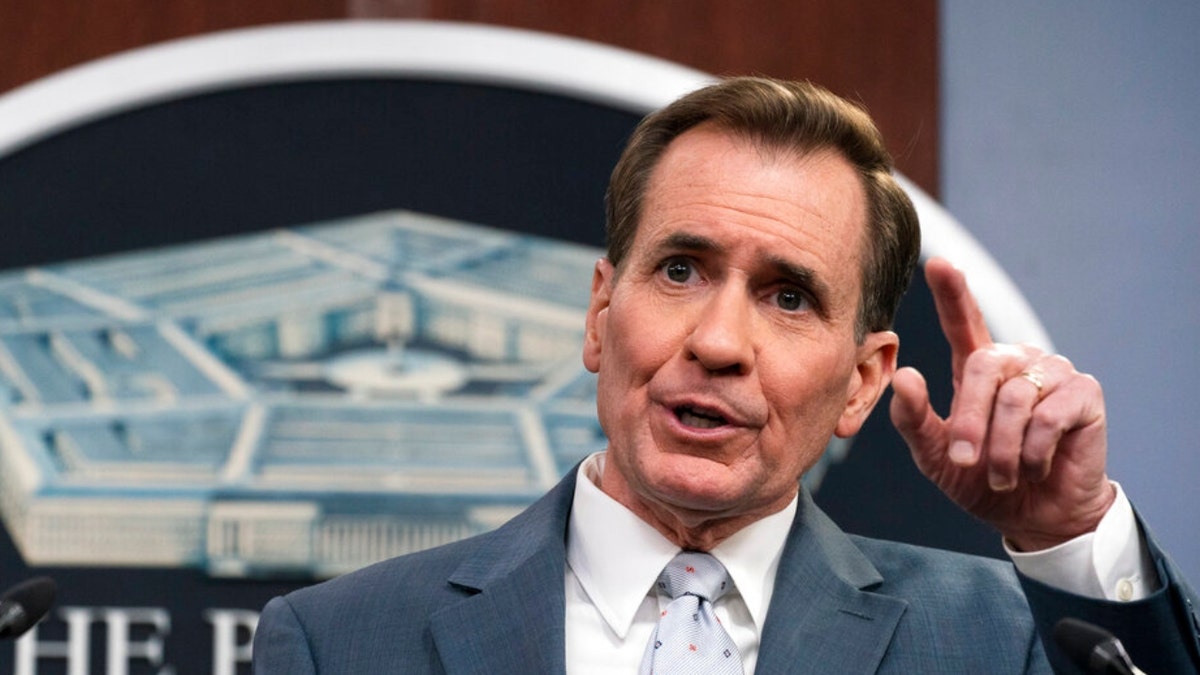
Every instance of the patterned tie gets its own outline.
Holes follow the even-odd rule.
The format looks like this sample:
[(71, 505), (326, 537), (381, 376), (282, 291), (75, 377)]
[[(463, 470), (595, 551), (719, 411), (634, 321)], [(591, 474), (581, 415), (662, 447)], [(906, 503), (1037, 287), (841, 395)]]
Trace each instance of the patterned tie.
[(713, 603), (727, 591), (730, 585), (727, 570), (711, 555), (698, 552), (682, 552), (669, 562), (658, 579), (657, 589), (673, 599), (662, 614), (644, 655), (639, 671), (640, 675), (709, 674), (741, 675), (743, 671), (740, 655), (733, 640), (721, 625), (713, 610)]

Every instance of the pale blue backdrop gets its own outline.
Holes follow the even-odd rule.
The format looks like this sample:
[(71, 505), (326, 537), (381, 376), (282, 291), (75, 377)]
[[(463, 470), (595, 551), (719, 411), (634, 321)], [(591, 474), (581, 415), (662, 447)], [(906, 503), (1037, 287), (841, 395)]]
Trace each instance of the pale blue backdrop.
[(942, 0), (942, 200), (998, 260), (1031, 302), (1060, 351), (1104, 384), (1110, 417), (1110, 474), (1120, 480), (1194, 584), (1200, 581), (1200, 351), (1200, 28), (1200, 4), (1194, 0), (1121, 1)]

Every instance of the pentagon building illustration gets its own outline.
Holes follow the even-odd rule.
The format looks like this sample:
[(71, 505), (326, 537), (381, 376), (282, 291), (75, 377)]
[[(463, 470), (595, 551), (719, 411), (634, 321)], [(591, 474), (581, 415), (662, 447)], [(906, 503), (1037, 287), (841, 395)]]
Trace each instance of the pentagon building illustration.
[[(341, 221), (0, 274), (0, 516), (29, 564), (198, 567), (216, 576), (332, 576), (392, 556), (435, 546), (495, 528), (541, 495), (578, 461), (607, 443), (595, 417), (595, 378), (583, 368), (580, 356), (592, 269), (600, 250), (408, 212), (386, 212)], [(805, 479), (814, 489), (828, 463), (844, 456), (850, 446), (840, 442)]]
[(495, 527), (549, 489), (572, 464), (606, 443), (595, 419), (594, 380), (579, 360), (595, 250), (406, 212), (390, 212), (332, 223), (0, 275), (0, 511), (17, 547), (30, 564), (200, 566), (217, 575), (333, 575), (380, 559), (454, 540)]

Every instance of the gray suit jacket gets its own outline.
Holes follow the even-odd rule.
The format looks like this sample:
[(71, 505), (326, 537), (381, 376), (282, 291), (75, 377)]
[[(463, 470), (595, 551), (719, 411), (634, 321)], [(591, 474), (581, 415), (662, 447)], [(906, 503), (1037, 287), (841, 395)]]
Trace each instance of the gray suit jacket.
[[(1100, 620), (1111, 628), (1167, 632), (1146, 637), (1130, 650), (1150, 674), (1193, 672), (1199, 662), (1192, 592), (1174, 583), (1135, 607), (1075, 598), (1017, 577), (1010, 563), (846, 535), (804, 495), (785, 548), (761, 641), (757, 673), (1015, 673), (1051, 671), (1037, 631), (1065, 615)], [(565, 671), (564, 587), (565, 535), (574, 488), (574, 472), (530, 508), (498, 530), (454, 544), (384, 562), (271, 601), (263, 611), (254, 641), (255, 674), (478, 673), (561, 673)], [(1033, 615), (1020, 585), (1024, 583), (1034, 607)], [(1171, 581), (1169, 563), (1162, 562), (1164, 578)]]

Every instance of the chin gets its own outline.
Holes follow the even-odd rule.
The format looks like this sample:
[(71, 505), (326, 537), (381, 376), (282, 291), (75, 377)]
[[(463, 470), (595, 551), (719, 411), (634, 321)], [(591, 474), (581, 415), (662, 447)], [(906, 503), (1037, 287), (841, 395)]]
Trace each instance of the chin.
[(707, 459), (692, 457), (682, 462), (674, 463), (669, 467), (660, 467), (655, 474), (644, 476), (645, 484), (661, 504), (674, 508), (702, 512), (720, 512), (737, 511), (739, 506), (746, 502), (748, 496), (755, 494), (763, 481), (748, 480), (746, 475)]

